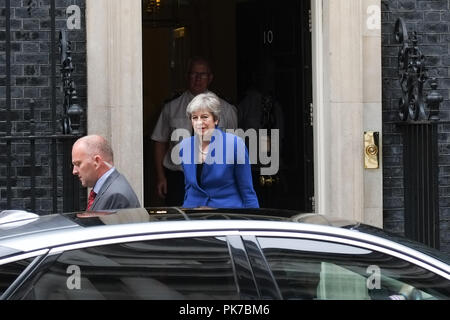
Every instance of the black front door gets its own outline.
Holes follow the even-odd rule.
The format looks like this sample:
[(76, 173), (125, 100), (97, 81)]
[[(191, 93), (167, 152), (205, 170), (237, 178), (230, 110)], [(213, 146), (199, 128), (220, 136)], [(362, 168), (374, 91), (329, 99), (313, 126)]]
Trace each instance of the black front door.
[[(279, 170), (276, 175), (262, 175), (259, 166), (253, 167), (254, 184), (262, 207), (285, 208), (311, 211), (313, 199), (313, 154), (311, 112), (312, 94), (310, 8), (310, 1), (301, 1), (283, 0), (279, 1), (260, 0), (237, 3), (236, 27), (238, 95), (241, 127), (247, 128), (252, 127), (271, 129), (279, 129), (279, 139), (280, 155)], [(251, 101), (261, 104), (262, 113), (255, 112), (255, 106), (249, 107), (244, 101)], [(247, 109), (254, 111), (242, 116), (242, 112)], [(254, 99), (248, 99), (249, 92), (253, 92)], [(261, 118), (248, 121), (252, 116)]]

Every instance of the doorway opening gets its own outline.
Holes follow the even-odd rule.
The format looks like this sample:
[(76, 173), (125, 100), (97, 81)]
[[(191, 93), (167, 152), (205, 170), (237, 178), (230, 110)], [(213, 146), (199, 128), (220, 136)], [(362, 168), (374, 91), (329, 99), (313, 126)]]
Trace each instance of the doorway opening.
[[(143, 57), (144, 97), (144, 206), (164, 206), (163, 202), (156, 194), (151, 135), (164, 103), (184, 92), (187, 61), (194, 56), (202, 56), (210, 60), (214, 77), (210, 90), (238, 108), (240, 118), (239, 127), (245, 130), (251, 128), (257, 129), (269, 128), (279, 129), (279, 146), (280, 152), (279, 171), (274, 175), (262, 175), (259, 165), (254, 165), (252, 170), (254, 185), (261, 207), (300, 210), (309, 212), (313, 210), (314, 189), (312, 108), (312, 91), (310, 1), (228, 0), (217, 1), (203, 0), (143, 0)], [(248, 101), (256, 101), (248, 97), (252, 95), (267, 103), (253, 105)]]

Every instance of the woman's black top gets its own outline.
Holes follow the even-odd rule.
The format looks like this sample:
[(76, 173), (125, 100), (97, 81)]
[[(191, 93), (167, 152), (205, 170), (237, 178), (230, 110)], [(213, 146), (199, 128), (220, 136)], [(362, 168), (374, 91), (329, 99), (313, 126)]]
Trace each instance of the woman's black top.
[(196, 167), (197, 178), (197, 182), (200, 188), (202, 188), (202, 183), (201, 178), (203, 167), (203, 163), (199, 163), (201, 164), (197, 164)]

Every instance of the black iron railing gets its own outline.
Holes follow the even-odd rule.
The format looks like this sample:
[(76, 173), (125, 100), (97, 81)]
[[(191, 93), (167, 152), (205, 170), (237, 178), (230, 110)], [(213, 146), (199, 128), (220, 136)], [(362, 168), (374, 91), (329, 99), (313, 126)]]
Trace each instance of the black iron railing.
[[(405, 22), (400, 18), (396, 21), (395, 34), (396, 39), (401, 45), (398, 56), (398, 67), (402, 96), (399, 101), (398, 117), (400, 121), (396, 123), (402, 128), (403, 140), (404, 188), (405, 224), (405, 236), (423, 243), (435, 248), (439, 248), (439, 201), (438, 178), (438, 125), (443, 122), (439, 120), (439, 106), (443, 99), (437, 90), (437, 80), (428, 78), (425, 63), (425, 58), (418, 46), (418, 38), (415, 32), (409, 37)], [(424, 91), (426, 82), (430, 82), (431, 89), (426, 97)]]
[[(6, 69), (5, 85), (6, 93), (5, 97), (6, 105), (4, 110), (3, 129), (0, 135), (0, 150), (4, 151), (0, 156), (3, 185), (1, 187), (2, 209), (21, 209), (41, 213), (37, 202), (51, 198), (51, 212), (66, 211), (75, 211), (80, 209), (80, 198), (84, 198), (80, 191), (80, 185), (78, 179), (72, 175), (71, 156), (71, 149), (74, 141), (82, 135), (81, 122), (82, 108), (78, 105), (75, 85), (72, 76), (73, 68), (71, 54), (71, 43), (67, 39), (65, 31), (61, 31), (59, 35), (59, 52), (64, 98), (62, 114), (58, 115), (57, 88), (57, 72), (58, 56), (55, 51), (57, 47), (56, 26), (56, 9), (55, 0), (49, 1), (49, 9), (51, 25), (49, 50), (51, 73), (51, 88), (48, 99), (50, 100), (51, 126), (50, 130), (43, 131), (35, 119), (36, 109), (35, 100), (29, 99), (29, 108), (25, 111), (29, 116), (28, 130), (18, 129), (13, 122), (13, 100), (11, 96), (12, 85), (11, 66), (12, 61), (11, 56), (12, 49), (11, 42), (11, 0), (5, 0), (6, 29), (5, 44)], [(33, 2), (29, 1), (29, 15), (33, 13)], [(49, 151), (43, 153), (38, 151), (44, 147)], [(50, 179), (51, 183), (47, 181), (41, 185), (42, 179)], [(47, 155), (49, 159), (41, 159)], [(20, 149), (20, 155), (16, 154)]]
[[(62, 135), (28, 135), (0, 136), (0, 144), (5, 144), (7, 149), (6, 164), (6, 187), (7, 209), (19, 209), (28, 210), (34, 212), (38, 211), (36, 205), (36, 199), (43, 197), (38, 192), (43, 188), (36, 182), (36, 178), (42, 170), (42, 165), (36, 164), (36, 149), (39, 144), (47, 144), (51, 146), (51, 153), (49, 167), (50, 172), (49, 176), (52, 182), (52, 212), (58, 212), (58, 197), (63, 201), (62, 211), (69, 212), (80, 210), (80, 200), (79, 181), (72, 175), (71, 158), (71, 148), (78, 136), (60, 134)], [(16, 158), (11, 151), (17, 144), (25, 144), (29, 150), (28, 164), (22, 167), (15, 167), (15, 175), (12, 174), (13, 168), (13, 163)], [(15, 177), (18, 173), (18, 169), (22, 170), (30, 179), (29, 191), (18, 197), (13, 191), (13, 185), (16, 181)], [(59, 167), (62, 171), (62, 189), (57, 185), (59, 184), (58, 177), (61, 176), (58, 172)], [(18, 198), (23, 204), (19, 205), (11, 203), (13, 198)], [(60, 149), (62, 156), (58, 156), (58, 149)], [(30, 201), (24, 201), (27, 197)]]

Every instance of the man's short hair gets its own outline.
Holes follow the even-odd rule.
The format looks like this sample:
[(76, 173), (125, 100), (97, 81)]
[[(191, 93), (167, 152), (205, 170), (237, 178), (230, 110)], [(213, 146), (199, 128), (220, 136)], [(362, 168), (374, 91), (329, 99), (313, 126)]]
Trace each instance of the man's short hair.
[(109, 143), (104, 137), (97, 135), (90, 135), (80, 138), (79, 141), (85, 145), (87, 153), (93, 156), (97, 154), (101, 156), (104, 160), (108, 162), (113, 163), (114, 159), (113, 149)]
[(194, 64), (201, 64), (206, 66), (209, 73), (212, 73), (212, 69), (211, 64), (208, 59), (205, 58), (200, 56), (193, 56), (188, 62), (187, 71), (189, 72), (191, 71)]

